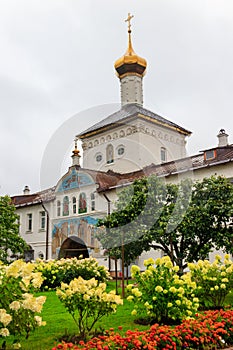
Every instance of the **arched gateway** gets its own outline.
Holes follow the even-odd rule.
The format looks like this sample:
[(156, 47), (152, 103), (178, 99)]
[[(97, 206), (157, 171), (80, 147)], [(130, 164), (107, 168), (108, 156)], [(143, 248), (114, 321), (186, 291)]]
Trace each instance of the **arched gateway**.
[(76, 236), (71, 236), (64, 241), (61, 246), (58, 258), (68, 258), (77, 257), (77, 258), (81, 256), (84, 258), (89, 258), (89, 255), (87, 247), (84, 242), (83, 240)]

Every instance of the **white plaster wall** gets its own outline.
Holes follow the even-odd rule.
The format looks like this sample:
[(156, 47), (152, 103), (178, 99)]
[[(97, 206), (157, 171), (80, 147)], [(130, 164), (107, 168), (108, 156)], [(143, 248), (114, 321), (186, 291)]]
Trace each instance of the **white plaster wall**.
[(143, 96), (142, 81), (142, 77), (140, 77), (136, 75), (127, 75), (121, 79), (121, 104), (124, 105), (130, 103), (137, 103), (141, 105), (143, 104)]
[[(161, 164), (161, 155), (160, 153), (161, 147), (165, 147), (167, 151), (167, 161), (177, 159), (186, 156), (185, 139), (184, 135), (174, 130), (155, 124), (145, 120), (138, 119), (108, 131), (103, 132), (99, 135), (93, 136), (83, 140), (83, 167), (89, 169), (93, 169), (101, 171), (105, 171), (112, 170), (116, 172), (125, 173), (137, 170), (152, 163), (157, 164)], [(109, 164), (106, 163), (106, 149), (109, 144), (113, 145), (114, 151), (114, 162)], [(117, 149), (121, 146), (125, 147), (125, 153), (120, 156), (117, 153)], [(102, 155), (102, 161), (97, 163), (96, 159), (96, 155)]]
[[(27, 207), (21, 207), (17, 208), (17, 213), (20, 217), (20, 230), (19, 232), (23, 239), (31, 246), (34, 251), (34, 259), (38, 258), (40, 253), (44, 253), (43, 254), (45, 258), (46, 252), (46, 226), (44, 230), (40, 228), (40, 212), (44, 210), (41, 204), (36, 205), (32, 205)], [(27, 230), (27, 214), (32, 213), (32, 230), (30, 231)], [(49, 253), (49, 258), (51, 257), (50, 253), (51, 241), (51, 236), (49, 235), (48, 249)], [(50, 206), (48, 205), (48, 206), (50, 210)]]

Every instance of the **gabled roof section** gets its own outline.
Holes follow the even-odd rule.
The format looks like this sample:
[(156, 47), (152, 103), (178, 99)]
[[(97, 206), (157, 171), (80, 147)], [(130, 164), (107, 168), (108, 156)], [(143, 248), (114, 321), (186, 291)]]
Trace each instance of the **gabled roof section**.
[(52, 201), (55, 197), (54, 193), (55, 187), (53, 187), (33, 194), (23, 195), (19, 195), (13, 196), (11, 197), (12, 201), (16, 208), (30, 205), (34, 205), (48, 202)]
[(103, 129), (106, 130), (114, 126), (117, 126), (127, 122), (132, 119), (136, 118), (140, 118), (148, 120), (155, 124), (162, 125), (186, 135), (190, 135), (191, 132), (178, 125), (159, 115), (137, 104), (128, 104), (123, 106), (120, 110), (112, 114), (94, 125), (77, 135), (78, 138), (82, 139), (97, 133), (101, 132)]

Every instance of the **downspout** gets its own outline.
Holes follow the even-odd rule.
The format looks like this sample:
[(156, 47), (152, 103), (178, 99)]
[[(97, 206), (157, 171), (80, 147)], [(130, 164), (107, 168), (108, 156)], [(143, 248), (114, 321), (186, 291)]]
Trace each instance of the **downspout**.
[(49, 213), (47, 209), (45, 207), (43, 203), (43, 201), (41, 204), (43, 208), (46, 213), (46, 246), (45, 259), (48, 260), (48, 247), (49, 231)]
[[(116, 294), (118, 294), (118, 283), (117, 268), (117, 261), (115, 258), (115, 273), (116, 289), (115, 287), (116, 291)], [(108, 208), (107, 213), (109, 217), (111, 211), (110, 208), (111, 210), (110, 204), (111, 206), (111, 201), (105, 193), (103, 193), (103, 195), (106, 200), (108, 204)], [(111, 261), (110, 256), (108, 261), (109, 263), (109, 271), (111, 271)]]

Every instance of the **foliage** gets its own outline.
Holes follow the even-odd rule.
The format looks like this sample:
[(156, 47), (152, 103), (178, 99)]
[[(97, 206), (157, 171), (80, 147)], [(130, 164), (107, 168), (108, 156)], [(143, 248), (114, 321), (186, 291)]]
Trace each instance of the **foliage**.
[(31, 263), (26, 263), (21, 260), (16, 260), (16, 261), (7, 266), (2, 264), (0, 267), (0, 293), (1, 297), (0, 302), (0, 338), (4, 339), (2, 347), (4, 348), (6, 344), (5, 336), (13, 335), (14, 339), (14, 348), (19, 347), (18, 339), (20, 335), (25, 335), (27, 339), (30, 333), (30, 332), (36, 328), (45, 324), (37, 313), (41, 313), (42, 307), (45, 301), (46, 297), (42, 296), (38, 297), (33, 296), (32, 292), (39, 288), (43, 280), (40, 272), (34, 272), (34, 265)]
[(178, 184), (166, 184), (153, 175), (135, 181), (132, 186), (123, 189), (116, 204), (116, 210), (110, 215), (98, 222), (98, 226), (104, 225), (107, 229), (104, 234), (101, 229), (98, 237), (103, 247), (108, 250), (108, 254), (114, 256), (114, 249), (130, 243), (129, 249), (132, 260), (144, 250), (148, 251), (152, 248), (161, 250), (170, 257), (173, 263), (179, 266), (181, 274), (186, 267), (187, 263), (204, 259), (213, 248), (224, 249), (228, 252), (233, 252), (232, 247), (233, 187), (225, 177), (213, 176), (194, 183), (188, 179), (182, 181)]
[(195, 292), (195, 293), (199, 299), (200, 303), (205, 309), (212, 308), (222, 308), (224, 304), (225, 300), (227, 296), (233, 289), (233, 262), (229, 259), (229, 255), (225, 255), (225, 258), (223, 262), (221, 257), (217, 255), (214, 262), (212, 264), (207, 260), (199, 260), (197, 264), (189, 263), (188, 266), (191, 272), (192, 278), (196, 283), (198, 287)]
[(177, 266), (173, 266), (170, 257), (166, 256), (155, 261), (151, 258), (143, 262), (147, 269), (141, 273), (139, 267), (135, 265), (131, 267), (131, 272), (132, 276), (135, 280), (136, 286), (130, 285), (127, 288), (130, 294), (127, 299), (135, 303), (135, 308), (131, 313), (137, 315), (135, 314), (143, 315), (145, 311), (150, 318), (155, 322), (164, 323), (166, 324), (172, 320), (178, 321), (178, 322), (185, 318), (193, 316), (199, 307), (198, 298), (193, 294), (197, 284), (191, 280), (191, 275), (188, 273), (180, 277), (177, 273), (179, 268)]
[[(154, 217), (159, 217), (167, 191), (166, 187), (163, 182), (153, 175), (151, 177), (135, 180), (131, 186), (127, 186), (124, 190), (119, 193), (115, 211), (110, 215), (103, 219), (98, 220), (97, 226), (102, 227), (106, 227), (105, 231), (101, 230), (97, 230), (97, 237), (103, 247), (109, 256), (117, 258), (121, 258), (121, 246), (124, 245), (124, 258), (126, 266), (135, 261), (135, 260), (144, 250), (148, 250), (148, 244), (143, 242), (142, 236), (144, 232), (141, 230), (143, 225), (147, 223), (149, 218), (143, 212), (144, 209), (149, 210), (153, 205)], [(153, 191), (154, 198), (157, 198), (156, 207), (151, 195), (152, 189), (156, 189), (157, 197), (155, 195), (155, 191)], [(139, 238), (141, 242), (137, 242)]]
[(103, 350), (130, 349), (134, 350), (138, 349), (159, 350), (169, 349), (174, 350), (193, 349), (197, 350), (222, 348), (232, 344), (233, 340), (233, 311), (209, 311), (202, 314), (197, 314), (194, 319), (186, 320), (176, 327), (153, 325), (148, 331), (128, 331), (123, 335), (114, 330), (106, 331), (106, 335), (97, 337), (92, 339), (86, 343), (82, 341), (77, 345), (70, 343), (61, 343), (51, 349), (53, 350), (64, 349), (79, 350), (77, 349), (90, 350), (96, 349)]
[(11, 198), (7, 196), (2, 196), (0, 199), (0, 260), (4, 263), (9, 263), (9, 254), (16, 255), (23, 255), (24, 252), (28, 247), (25, 241), (19, 235), (19, 225), (18, 221), (19, 217), (15, 212), (15, 208), (11, 201)]
[(41, 286), (41, 290), (49, 290), (54, 289), (60, 286), (62, 282), (66, 283), (70, 283), (76, 277), (80, 276), (84, 279), (89, 279), (94, 278), (100, 282), (106, 282), (110, 277), (109, 273), (105, 267), (98, 264), (97, 260), (93, 258), (80, 259), (75, 258), (70, 259), (50, 260), (49, 261), (37, 260), (35, 263), (36, 270), (41, 272), (44, 279)]
[(101, 319), (104, 315), (108, 315), (116, 311), (116, 306), (124, 302), (112, 291), (106, 293), (106, 283), (98, 283), (97, 279), (84, 280), (81, 276), (71, 281), (70, 284), (61, 283), (61, 287), (57, 289), (57, 295), (73, 318), (78, 328), (79, 333), (84, 340), (90, 333), (97, 321)]

